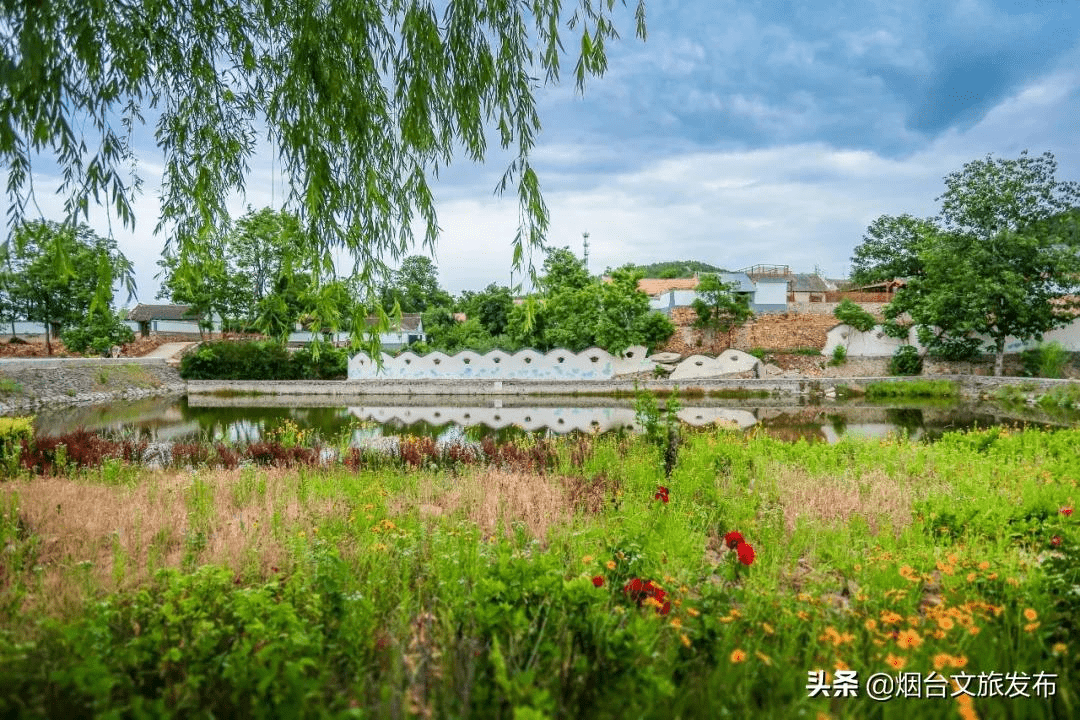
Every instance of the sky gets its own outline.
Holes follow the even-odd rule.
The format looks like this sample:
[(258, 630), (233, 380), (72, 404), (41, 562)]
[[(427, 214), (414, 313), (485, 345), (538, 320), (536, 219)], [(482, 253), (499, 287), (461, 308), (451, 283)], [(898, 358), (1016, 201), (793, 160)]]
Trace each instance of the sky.
[[(880, 214), (936, 215), (945, 176), (975, 159), (1053, 152), (1061, 180), (1080, 180), (1080, 5), (1073, 0), (755, 0), (649, 0), (647, 6), (648, 40), (635, 39), (632, 6), (617, 15), (621, 39), (609, 45), (608, 73), (588, 81), (583, 97), (572, 86), (573, 58), (564, 61), (563, 84), (541, 88), (537, 98), (543, 127), (532, 157), (552, 219), (547, 244), (583, 253), (583, 233), (589, 233), (589, 268), (594, 274), (624, 264), (694, 259), (735, 271), (759, 263), (787, 265), (795, 272), (822, 271), (827, 277), (844, 277), (866, 227)], [(518, 225), (516, 194), (494, 195), (508, 156), (493, 152), (484, 164), (460, 159), (434, 183), (441, 233), (435, 257), (442, 286), (453, 293), (511, 282), (511, 243)], [(157, 265), (164, 239), (154, 235), (161, 158), (148, 127), (137, 147), (145, 192), (136, 200), (136, 228), (130, 233), (114, 222), (112, 231), (136, 270), (139, 302), (155, 302)], [(280, 203), (284, 194), (268, 152), (254, 157), (246, 196), (233, 198), (233, 212)], [(108, 229), (104, 212), (90, 217), (99, 232)], [(46, 197), (40, 203), (46, 212), (60, 208), (58, 199)]]

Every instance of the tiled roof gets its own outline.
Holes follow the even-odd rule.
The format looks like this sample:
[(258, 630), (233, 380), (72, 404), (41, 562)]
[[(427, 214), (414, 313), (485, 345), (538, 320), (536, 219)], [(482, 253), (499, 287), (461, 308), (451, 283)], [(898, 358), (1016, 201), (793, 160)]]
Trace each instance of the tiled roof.
[(674, 278), (670, 279), (654, 278), (643, 278), (638, 281), (638, 289), (648, 295), (652, 296), (673, 290), (691, 290), (696, 289), (699, 281), (695, 276), (694, 278)]
[(792, 275), (790, 286), (791, 292), (827, 292), (829, 288), (825, 281), (816, 274), (797, 273)]
[(191, 313), (191, 307), (187, 305), (165, 304), (156, 305), (146, 304), (139, 304), (127, 314), (129, 320), (137, 322), (147, 322), (157, 320), (197, 320), (197, 316)]

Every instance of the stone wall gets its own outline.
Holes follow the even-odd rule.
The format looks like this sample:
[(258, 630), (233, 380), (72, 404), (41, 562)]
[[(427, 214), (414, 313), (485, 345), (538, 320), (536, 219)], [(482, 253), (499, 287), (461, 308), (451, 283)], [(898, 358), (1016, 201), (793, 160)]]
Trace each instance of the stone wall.
[(544, 354), (535, 350), (525, 349), (512, 354), (497, 350), (482, 354), (470, 351), (461, 351), (451, 356), (441, 352), (434, 352), (421, 356), (411, 352), (406, 352), (394, 357), (383, 352), (381, 368), (367, 354), (359, 353), (349, 360), (348, 380), (508, 380), (512, 379), (569, 381), (584, 380), (607, 380), (616, 376), (651, 371), (656, 365), (646, 359), (646, 348), (639, 346), (633, 346), (617, 357), (600, 348), (591, 348), (578, 353), (557, 349)]
[(161, 359), (56, 358), (47, 360), (0, 360), (0, 414), (32, 411), (39, 408), (56, 405), (91, 404), (162, 395), (183, 395), (186, 391), (186, 383), (181, 379), (177, 370)]

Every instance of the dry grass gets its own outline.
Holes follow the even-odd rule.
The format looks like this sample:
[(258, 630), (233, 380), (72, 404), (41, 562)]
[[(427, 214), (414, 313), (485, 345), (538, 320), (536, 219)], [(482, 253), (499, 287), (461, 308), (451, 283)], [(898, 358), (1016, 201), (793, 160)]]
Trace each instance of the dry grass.
[(239, 574), (266, 575), (273, 566), (283, 566), (288, 555), (282, 542), (289, 528), (315, 525), (331, 516), (347, 516), (345, 504), (322, 499), (299, 500), (295, 472), (281, 469), (207, 471), (195, 477), (185, 472), (144, 473), (136, 487), (111, 486), (64, 478), (44, 477), (0, 485), (0, 500), (10, 503), (10, 495), (17, 495), (19, 516), (30, 532), (42, 538), (37, 563), (41, 568), (36, 592), (28, 597), (25, 609), (62, 615), (81, 606), (87, 595), (133, 587), (147, 581), (158, 568), (182, 566), (186, 562), (224, 565)]
[[(574, 490), (577, 485), (573, 482), (546, 475), (517, 472), (493, 468), (483, 468), (473, 475), (452, 478), (423, 476), (414, 492), (393, 499), (389, 506), (392, 513), (406, 512), (415, 507), (421, 515), (434, 516), (460, 514), (472, 521), (485, 533), (491, 534), (502, 528), (508, 536), (515, 525), (523, 525), (531, 536), (544, 541), (551, 526), (571, 520), (576, 505), (580, 508), (583, 494)], [(595, 491), (583, 492), (586, 498), (594, 497)]]
[(931, 490), (925, 478), (893, 478), (878, 469), (856, 477), (844, 476), (814, 476), (799, 468), (777, 467), (773, 475), (787, 530), (793, 532), (799, 520), (815, 522), (834, 527), (849, 524), (854, 517), (863, 519), (874, 535), (887, 527), (897, 534), (912, 522), (912, 503), (923, 497)]

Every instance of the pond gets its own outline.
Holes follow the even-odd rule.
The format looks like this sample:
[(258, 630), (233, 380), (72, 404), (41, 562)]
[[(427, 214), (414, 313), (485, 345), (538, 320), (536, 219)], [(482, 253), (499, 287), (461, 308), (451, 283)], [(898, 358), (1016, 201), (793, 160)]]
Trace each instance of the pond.
[[(303, 398), (272, 396), (233, 398), (194, 396), (152, 399), (43, 411), (35, 417), (36, 432), (53, 436), (81, 428), (104, 434), (136, 437), (150, 441), (187, 442), (201, 440), (243, 443), (260, 441), (266, 433), (289, 421), (328, 440), (349, 434), (354, 445), (382, 436), (414, 435), (446, 440), (461, 437), (477, 440), (487, 437), (500, 441), (529, 434), (555, 434), (633, 430), (637, 424), (633, 401), (604, 398), (505, 398), (446, 396), (395, 398), (393, 404), (343, 404), (340, 398), (309, 396)], [(753, 428), (781, 439), (834, 442), (846, 435), (877, 437), (900, 434), (933, 440), (948, 431), (1002, 425), (1069, 426), (1079, 418), (1050, 416), (1032, 410), (1003, 408), (998, 405), (930, 402), (876, 403), (863, 400), (812, 404), (789, 398), (741, 400), (681, 400), (678, 416), (686, 424), (699, 427), (720, 423), (745, 430)]]

